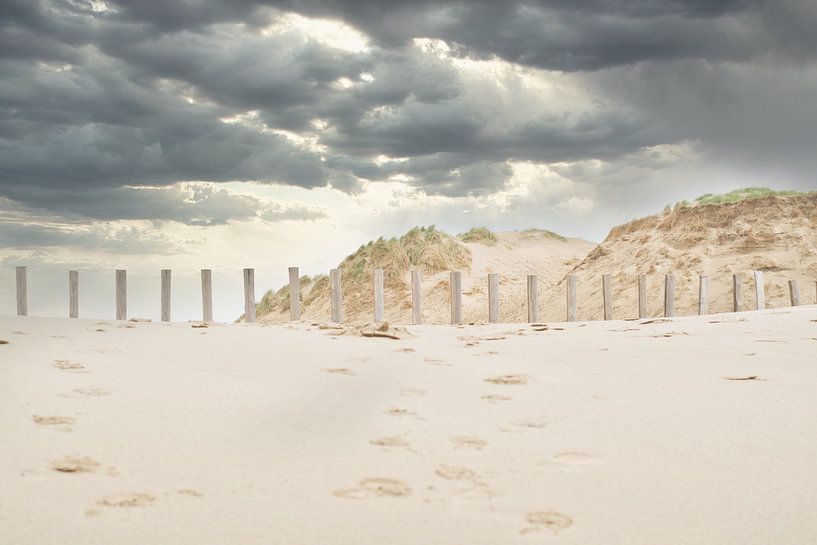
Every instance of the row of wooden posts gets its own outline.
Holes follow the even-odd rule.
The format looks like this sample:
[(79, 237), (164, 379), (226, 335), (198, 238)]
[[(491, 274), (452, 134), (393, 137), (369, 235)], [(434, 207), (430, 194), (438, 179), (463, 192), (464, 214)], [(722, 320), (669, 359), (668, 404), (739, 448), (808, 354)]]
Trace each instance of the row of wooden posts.
[[(329, 272), (331, 320), (337, 323), (343, 322), (343, 304), (341, 288), (341, 270), (333, 269)], [(462, 277), (460, 272), (450, 272), (451, 324), (462, 324)], [(256, 318), (254, 268), (243, 268), (245, 321), (254, 322)], [(127, 320), (127, 270), (115, 270), (116, 320)], [(289, 267), (290, 320), (301, 319), (300, 280), (298, 267)], [(212, 270), (201, 269), (202, 319), (208, 322), (213, 321), (212, 284)], [(384, 269), (374, 269), (373, 274), (374, 307), (373, 318), (376, 323), (384, 320)], [(499, 275), (491, 272), (488, 276), (488, 322), (495, 323), (500, 322), (499, 303)], [(529, 324), (539, 321), (538, 286), (537, 275), (527, 275), (527, 315)], [(28, 315), (27, 294), (27, 268), (19, 265), (16, 269), (17, 315), (24, 316)], [(416, 325), (422, 322), (421, 271), (411, 270), (412, 320)], [(171, 319), (171, 270), (164, 268), (161, 272), (161, 320), (168, 323)], [(566, 285), (567, 321), (577, 321), (577, 274), (568, 274)], [(79, 318), (79, 271), (69, 271), (69, 318)], [(604, 320), (613, 320), (612, 276), (605, 273), (602, 277), (603, 309)], [(664, 283), (664, 316), (674, 316), (675, 291), (676, 282), (674, 275), (666, 275)], [(647, 275), (638, 275), (638, 318), (647, 318)], [(709, 282), (708, 276), (699, 276), (698, 314), (708, 314)], [(765, 295), (762, 271), (753, 271), (757, 310), (765, 309)], [(742, 276), (736, 273), (733, 277), (733, 312), (744, 310), (742, 298)], [(791, 306), (801, 305), (798, 280), (788, 280)]]

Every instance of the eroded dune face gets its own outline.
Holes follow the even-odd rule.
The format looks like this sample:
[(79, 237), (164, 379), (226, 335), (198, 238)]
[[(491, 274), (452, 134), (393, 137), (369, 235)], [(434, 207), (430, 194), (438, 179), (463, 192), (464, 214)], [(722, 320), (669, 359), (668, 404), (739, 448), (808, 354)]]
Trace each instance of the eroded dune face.
[[(460, 271), (462, 275), (463, 321), (468, 322), (482, 322), (488, 319), (488, 273), (498, 273), (500, 285), (500, 320), (506, 322), (522, 322), (527, 320), (526, 299), (526, 275), (537, 274), (541, 298), (555, 288), (568, 271), (577, 265), (597, 244), (585, 240), (564, 238), (546, 231), (531, 230), (522, 232), (495, 233), (496, 240), (473, 242), (466, 242), (438, 231), (423, 235), (429, 239), (419, 244), (414, 242), (374, 241), (364, 246), (340, 265), (343, 279), (344, 321), (353, 324), (372, 322), (373, 316), (372, 269), (383, 268), (385, 273), (385, 321), (411, 324), (411, 268), (420, 267), (422, 278), (422, 318), (424, 323), (449, 323), (451, 319), (449, 277), (450, 270)], [(330, 316), (329, 284), (325, 276), (302, 281), (302, 318), (308, 320), (328, 321)], [(289, 320), (289, 293), (284, 287), (259, 305), (258, 321), (274, 323)]]
[[(788, 280), (798, 280), (802, 305), (815, 303), (815, 281), (817, 277), (817, 194), (781, 197), (772, 196), (733, 203), (679, 208), (671, 212), (642, 218), (614, 228), (603, 242), (588, 255), (572, 272), (577, 275), (578, 285), (577, 303), (579, 320), (597, 320), (603, 317), (602, 274), (612, 274), (613, 318), (638, 318), (637, 278), (639, 274), (648, 275), (648, 314), (655, 317), (663, 313), (664, 279), (668, 273), (676, 277), (675, 315), (697, 314), (699, 275), (709, 276), (709, 313), (730, 312), (733, 307), (733, 274), (741, 274), (742, 310), (755, 309), (756, 301), (753, 271), (762, 271), (767, 308), (790, 306)], [(565, 320), (566, 286), (564, 279), (545, 298), (540, 313), (546, 320)]]

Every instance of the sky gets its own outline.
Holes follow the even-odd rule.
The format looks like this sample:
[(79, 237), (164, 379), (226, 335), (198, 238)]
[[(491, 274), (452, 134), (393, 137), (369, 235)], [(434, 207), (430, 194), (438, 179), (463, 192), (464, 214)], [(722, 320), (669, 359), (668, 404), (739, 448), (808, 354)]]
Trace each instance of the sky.
[(812, 0), (576, 0), (435, 2), (419, 0), (233, 0), (0, 0), (0, 314), (14, 314), (14, 266), (28, 265), (31, 315), (67, 316), (67, 270), (80, 270), (80, 314), (85, 317), (112, 318), (115, 268), (128, 269), (131, 315), (159, 317), (159, 269), (172, 268), (174, 320), (200, 318), (199, 269), (214, 269), (215, 318), (230, 322), (242, 312), (242, 267), (256, 268), (256, 295), (285, 283), (287, 266), (299, 266), (303, 274), (324, 273), (369, 239), (402, 234), (414, 225), (433, 225), (455, 234), (480, 225), (498, 231), (537, 227), (600, 242), (612, 226), (661, 210), (666, 204), (747, 186), (817, 190), (817, 3)]

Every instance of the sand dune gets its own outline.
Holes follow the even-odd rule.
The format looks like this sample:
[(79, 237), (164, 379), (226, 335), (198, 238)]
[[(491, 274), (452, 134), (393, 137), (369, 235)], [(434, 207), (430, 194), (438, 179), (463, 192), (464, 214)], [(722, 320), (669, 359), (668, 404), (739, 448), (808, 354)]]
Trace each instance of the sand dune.
[[(741, 274), (743, 310), (756, 309), (753, 271), (763, 272), (766, 307), (775, 308), (790, 306), (788, 280), (799, 281), (802, 304), (815, 303), (817, 272), (817, 194), (770, 196), (737, 202), (683, 207), (614, 227), (601, 245), (578, 239), (564, 239), (545, 231), (495, 233), (496, 242), (465, 242), (435, 230), (438, 240), (423, 247), (411, 261), (407, 255), (397, 259), (394, 255), (413, 251), (384, 248), (379, 252), (370, 243), (339, 265), (343, 273), (344, 321), (355, 324), (370, 322), (373, 316), (372, 268), (386, 269), (386, 321), (411, 324), (410, 268), (423, 270), (423, 323), (449, 323), (450, 317), (449, 270), (460, 270), (463, 275), (463, 317), (466, 322), (483, 323), (487, 321), (487, 273), (500, 274), (500, 322), (522, 322), (527, 320), (526, 274), (539, 275), (539, 317), (544, 320), (566, 319), (566, 274), (577, 274), (578, 283), (577, 307), (579, 320), (603, 319), (602, 274), (613, 275), (613, 317), (626, 318), (638, 317), (637, 280), (639, 274), (648, 275), (648, 315), (663, 315), (663, 278), (670, 273), (676, 277), (675, 314), (692, 315), (698, 312), (698, 275), (709, 276), (709, 313), (732, 311), (732, 274)], [(330, 317), (329, 288), (326, 276), (306, 282), (302, 295), (305, 320), (327, 321)], [(269, 293), (257, 307), (261, 322), (280, 323), (289, 320), (288, 287)]]
[[(637, 278), (640, 273), (648, 275), (648, 311), (651, 316), (660, 316), (663, 311), (663, 283), (665, 274), (676, 275), (676, 314), (696, 314), (698, 310), (698, 275), (710, 277), (710, 312), (732, 312), (732, 274), (741, 274), (744, 310), (754, 309), (756, 302), (752, 270), (763, 271), (767, 308), (790, 306), (788, 279), (799, 281), (803, 304), (814, 304), (817, 275), (817, 193), (796, 196), (771, 196), (732, 203), (677, 208), (673, 211), (644, 218), (613, 228), (603, 243), (596, 247), (572, 272), (578, 276), (578, 318), (586, 321), (603, 318), (602, 274), (613, 275), (613, 315), (620, 318), (638, 317)], [(550, 320), (565, 319), (565, 284), (564, 280), (544, 298), (543, 317)]]
[[(449, 271), (455, 269), (462, 273), (463, 317), (466, 322), (487, 321), (487, 273), (500, 273), (502, 321), (519, 322), (526, 320), (526, 274), (537, 274), (542, 294), (554, 287), (596, 244), (581, 239), (563, 238), (543, 230), (495, 233), (496, 241), (480, 242), (466, 242), (436, 230), (415, 236), (412, 230), (398, 243), (386, 244), (381, 240), (365, 245), (340, 265), (343, 279), (344, 321), (353, 324), (369, 323), (373, 318), (372, 269), (383, 268), (385, 272), (385, 321), (403, 323), (412, 323), (410, 280), (412, 267), (422, 271), (422, 314), (424, 323), (450, 323)], [(302, 283), (303, 315), (304, 320), (328, 321), (330, 309), (328, 278), (323, 276)], [(281, 323), (289, 320), (289, 291), (286, 286), (275, 294), (268, 293), (257, 308), (258, 319), (263, 323)], [(416, 236), (429, 238), (427, 242), (415, 242)]]
[[(640, 323), (631, 321), (461, 327), (409, 326), (411, 337), (401, 340), (341, 335), (304, 324), (268, 327), (239, 325), (194, 328), (189, 324), (134, 323), (130, 328), (84, 320), (0, 317), (0, 394), (0, 526), (3, 543), (86, 545), (349, 544), (526, 544), (530, 543), (664, 545), (803, 545), (817, 535), (814, 458), (817, 447), (816, 365), (817, 306)], [(81, 364), (81, 368), (57, 366), (55, 362)]]

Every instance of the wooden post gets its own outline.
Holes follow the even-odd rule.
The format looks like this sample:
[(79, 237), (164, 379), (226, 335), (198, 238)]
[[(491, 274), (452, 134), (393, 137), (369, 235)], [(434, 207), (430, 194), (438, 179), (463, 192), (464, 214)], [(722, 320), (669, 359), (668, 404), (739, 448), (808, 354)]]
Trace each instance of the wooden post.
[(254, 289), (254, 268), (243, 268), (244, 291), (245, 323), (254, 323), (256, 319), (256, 311)]
[(337, 323), (342, 323), (343, 319), (342, 292), (341, 273), (339, 269), (330, 269), (331, 313), (331, 321)]
[(116, 287), (116, 320), (127, 320), (127, 271), (119, 269), (115, 271)]
[(171, 322), (171, 270), (167, 269), (163, 269), (161, 272), (161, 321), (166, 322)]
[(488, 292), (489, 314), (488, 319), (489, 323), (495, 323), (499, 322), (499, 275), (495, 273), (490, 273), (488, 276)]
[(299, 267), (288, 267), (289, 283), (290, 321), (296, 321), (301, 319), (300, 292), (300, 282)]
[(212, 283), (212, 273), (211, 269), (202, 269), (201, 272), (202, 307), (202, 318), (204, 322), (213, 322)]
[(763, 271), (754, 271), (754, 277), (756, 300), (756, 309), (761, 310), (765, 309), (765, 296), (763, 276)]
[(709, 281), (709, 277), (701, 275), (699, 278), (699, 289), (698, 310), (699, 315), (704, 315), (708, 314), (708, 301)]
[(739, 312), (742, 307), (742, 280), (741, 275), (737, 274), (733, 274), (733, 312)]
[(666, 317), (670, 317), (674, 316), (675, 288), (675, 277), (672, 275), (666, 275), (665, 281), (664, 304), (664, 314)]
[(452, 271), (450, 274), (450, 294), (451, 316), (451, 324), (458, 324), (462, 323), (462, 297), (461, 276), (461, 272), (456, 272)]
[(16, 274), (16, 292), (17, 314), (19, 316), (27, 316), (28, 312), (27, 305), (27, 267), (23, 266), (17, 266), (15, 270)]
[(527, 275), (527, 299), (528, 323), (533, 323), (538, 322), (538, 280), (537, 275)]
[(414, 324), (420, 324), (422, 321), (422, 314), (421, 303), (422, 299), (421, 282), (421, 274), (419, 270), (415, 269), (411, 271), (411, 284), (412, 306), (412, 319)]
[(603, 306), (604, 320), (612, 320), (612, 297), (611, 274), (602, 274), (603, 292)]
[(576, 321), (577, 319), (577, 278), (575, 274), (568, 274), (567, 279), (567, 321)]
[(69, 318), (78, 318), (78, 311), (79, 307), (78, 302), (78, 293), (79, 275), (78, 271), (69, 271)]
[(384, 273), (383, 269), (374, 269), (373, 274), (374, 304), (374, 321), (379, 323), (384, 321)]
[(641, 273), (638, 277), (638, 305), (639, 319), (647, 318), (647, 276)]
[(800, 299), (800, 295), (799, 284), (797, 280), (789, 280), (790, 298), (792, 306), (798, 306), (801, 304)]

